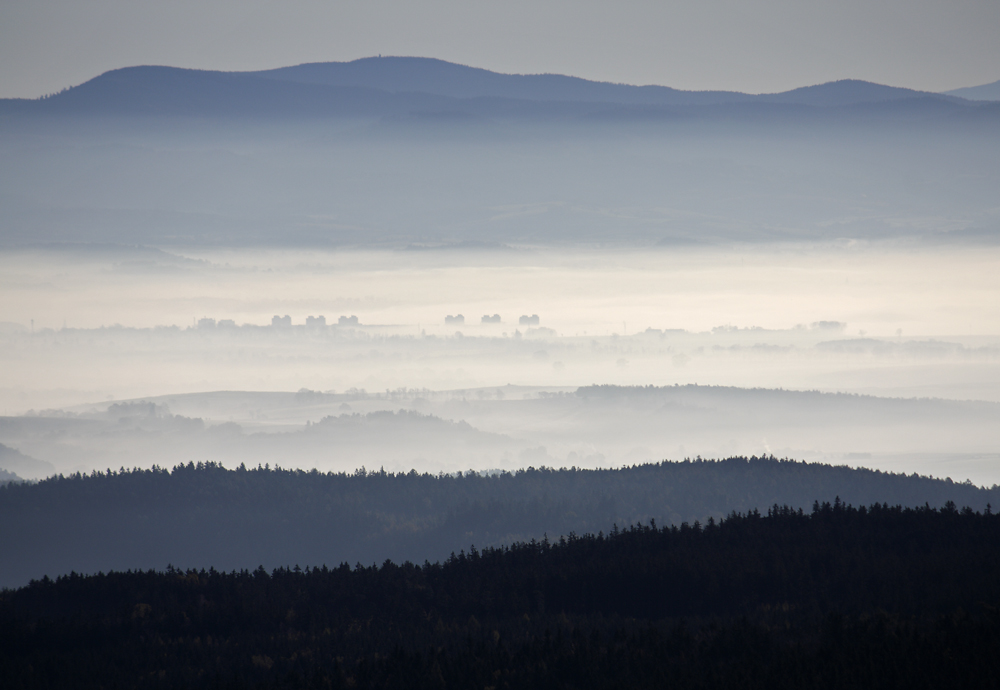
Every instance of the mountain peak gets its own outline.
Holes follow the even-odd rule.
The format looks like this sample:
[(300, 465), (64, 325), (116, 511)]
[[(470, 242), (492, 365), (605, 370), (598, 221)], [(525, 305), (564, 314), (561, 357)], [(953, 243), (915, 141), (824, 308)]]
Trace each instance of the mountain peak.
[(946, 95), (952, 96), (975, 101), (1000, 101), (1000, 80), (987, 84), (977, 86), (960, 88), (945, 92)]

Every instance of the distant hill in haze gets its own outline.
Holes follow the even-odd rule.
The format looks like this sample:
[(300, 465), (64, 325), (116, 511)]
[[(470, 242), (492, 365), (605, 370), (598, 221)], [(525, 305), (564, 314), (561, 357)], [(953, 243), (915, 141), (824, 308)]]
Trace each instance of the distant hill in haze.
[(934, 94), (905, 88), (889, 86), (855, 79), (845, 79), (817, 85), (802, 87), (785, 92), (755, 96), (753, 99), (759, 102), (795, 104), (825, 107), (833, 107), (875, 103), (881, 103), (911, 99), (934, 98)]
[(55, 473), (55, 467), (50, 463), (33, 458), (22, 453), (16, 449), (0, 443), (0, 483), (19, 480), (23, 478), (31, 478), (40, 479)]
[(258, 77), (252, 75), (156, 66), (136, 66), (109, 71), (82, 84), (49, 97), (37, 100), (9, 100), (5, 102), (23, 110), (42, 114), (113, 115), (282, 116), (296, 115), (313, 116), (366, 116), (390, 114), (420, 108), (432, 109), (446, 106), (447, 99), (413, 94), (399, 97), (384, 91), (355, 87), (338, 87), (302, 84)]
[(684, 91), (662, 86), (638, 86), (591, 81), (562, 75), (509, 75), (432, 59), (430, 58), (367, 58), (350, 62), (315, 63), (258, 72), (234, 73), (153, 66), (131, 67), (113, 70), (52, 96), (36, 100), (10, 99), (0, 101), (0, 112), (36, 115), (192, 116), (199, 117), (389, 117), (427, 114), (466, 117), (587, 117), (602, 115), (637, 117), (677, 115), (676, 109), (706, 108), (685, 114), (700, 116), (713, 113), (744, 115), (742, 108), (768, 106), (767, 115), (788, 106), (820, 108), (853, 107), (868, 104), (900, 104), (925, 109), (928, 101), (947, 109), (972, 105), (958, 98), (848, 79), (775, 94), (754, 95), (721, 91)]
[(729, 91), (685, 91), (658, 85), (640, 86), (592, 81), (576, 77), (553, 74), (520, 75), (499, 73), (428, 58), (402, 57), (378, 57), (345, 62), (313, 63), (253, 73), (258, 76), (301, 83), (374, 88), (392, 92), (422, 92), (462, 99), (479, 98), (500, 98), (535, 101), (552, 101), (673, 106), (710, 105), (733, 103), (765, 102), (823, 106), (838, 106), (928, 96), (932, 94), (856, 80), (843, 80), (775, 94), (755, 95)]
[(257, 76), (298, 83), (375, 88), (391, 92), (420, 92), (451, 97), (456, 99), (499, 98), (534, 101), (614, 103), (637, 105), (703, 105), (751, 101), (754, 97), (743, 93), (720, 91), (684, 91), (662, 86), (638, 86), (592, 81), (576, 77), (553, 74), (518, 75), (504, 74), (430, 58), (406, 57), (376, 57), (344, 62), (311, 63), (252, 73)]
[[(931, 234), (982, 238), (995, 236), (995, 147), (1000, 146), (1000, 102), (978, 102), (849, 79), (765, 95), (605, 83), (561, 75), (508, 75), (425, 58), (369, 58), (346, 63), (310, 64), (252, 73), (137, 66), (114, 70), (44, 99), (0, 99), (0, 244), (64, 242), (159, 246), (212, 243), (365, 246), (540, 244), (571, 242), (658, 243), (894, 236)], [(915, 186), (905, 182), (918, 167), (925, 182)], [(939, 156), (948, 149), (951, 168)]]
[(974, 101), (1000, 101), (1000, 80), (991, 83), (977, 86), (960, 88), (945, 92), (948, 95)]

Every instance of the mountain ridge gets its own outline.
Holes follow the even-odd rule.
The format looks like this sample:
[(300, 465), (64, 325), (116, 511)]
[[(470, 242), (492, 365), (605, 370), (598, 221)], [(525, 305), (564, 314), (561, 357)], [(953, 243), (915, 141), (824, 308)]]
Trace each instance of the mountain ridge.
[(991, 83), (968, 87), (964, 87), (943, 92), (948, 95), (974, 101), (1000, 101), (1000, 80)]
[(654, 105), (690, 105), (742, 101), (754, 98), (747, 94), (725, 91), (685, 91), (661, 85), (636, 85), (588, 80), (583, 78), (552, 73), (532, 74), (506, 74), (431, 58), (399, 57), (377, 57), (344, 62), (307, 63), (251, 73), (258, 76), (281, 81), (342, 86), (364, 84), (390, 92), (422, 92), (462, 99), (487, 97), (570, 102), (601, 102)]
[(602, 469), (530, 467), (513, 472), (436, 474), (385, 470), (329, 473), (243, 465), (231, 470), (213, 462), (128, 470), (57, 475), (33, 484), (11, 484), (0, 488), (0, 588), (19, 586), (44, 575), (159, 567), (168, 562), (184, 567), (247, 568), (292, 563), (414, 561), (445, 559), (448, 553), (475, 544), (482, 548), (559, 535), (592, 533), (639, 521), (678, 525), (781, 505), (808, 510), (815, 502), (939, 507), (954, 504), (982, 510), (996, 502), (1000, 487), (987, 488), (928, 477), (764, 457), (742, 457), (653, 463)]
[[(723, 90), (684, 90), (657, 84), (636, 85), (592, 80), (553, 73), (527, 74), (506, 74), (430, 58), (404, 57), (377, 57), (344, 62), (309, 63), (248, 73), (278, 80), (341, 86), (366, 86), (394, 92), (422, 92), (461, 98), (472, 98), (488, 96), (528, 100), (625, 103), (635, 105), (712, 105), (758, 101), (797, 103), (807, 105), (835, 105), (941, 95), (929, 92), (884, 85), (857, 79), (843, 79), (800, 87), (782, 92), (754, 94)], [(864, 93), (851, 95), (850, 89)], [(449, 83), (443, 81), (446, 76), (453, 80)], [(813, 94), (821, 94), (819, 101)]]
[(780, 93), (756, 95), (724, 91), (685, 91), (657, 85), (637, 86), (594, 81), (563, 75), (509, 75), (428, 58), (365, 58), (349, 62), (312, 63), (256, 72), (228, 72), (147, 65), (114, 69), (56, 94), (38, 99), (0, 99), (0, 113), (42, 115), (194, 116), (199, 117), (386, 117), (393, 118), (447, 114), (477, 117), (664, 117), (683, 112), (696, 115), (719, 112), (740, 116), (741, 108), (813, 109), (856, 108), (875, 105), (902, 107), (932, 102), (951, 110), (982, 107), (960, 98), (849, 79), (807, 86)]

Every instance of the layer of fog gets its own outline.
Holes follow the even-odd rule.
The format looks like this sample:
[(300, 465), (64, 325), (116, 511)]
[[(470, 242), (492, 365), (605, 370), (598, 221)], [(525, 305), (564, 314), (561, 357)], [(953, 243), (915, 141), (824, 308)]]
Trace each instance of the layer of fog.
[[(5, 325), (0, 331), (1, 443), (43, 464), (7, 467), (21, 476), (204, 460), (350, 471), (359, 466), (446, 471), (549, 465), (605, 466), (672, 458), (766, 453), (992, 483), (999, 482), (1000, 322), (1000, 249), (893, 242), (605, 250), (539, 249), (407, 251), (202, 249), (165, 251), (137, 248), (10, 250), (0, 253)], [(668, 395), (597, 398), (575, 394), (586, 384), (681, 386)], [(881, 398), (825, 397), (705, 386), (840, 392)], [(901, 400), (914, 398), (994, 401), (981, 403)], [(156, 405), (119, 406), (121, 400), (147, 400)]]
[[(761, 112), (738, 119), (535, 123), (443, 121), (204, 122), (194, 120), (0, 122), (0, 441), (26, 474), (215, 459), (349, 470), (359, 465), (451, 471), (544, 464), (584, 466), (671, 458), (765, 452), (997, 482), (995, 406), (911, 407), (889, 399), (828, 415), (825, 405), (789, 397), (778, 408), (736, 393), (702, 399), (690, 384), (1000, 402), (1000, 205), (1000, 135), (989, 122), (805, 118)], [(590, 404), (573, 392), (587, 384), (670, 385), (695, 399)], [(277, 403), (253, 394), (220, 408), (183, 394), (230, 390), (293, 395), (300, 390), (325, 391), (321, 405)], [(122, 400), (156, 400), (156, 414), (139, 416), (108, 406)]]
[[(5, 371), (0, 408), (8, 414), (106, 399), (214, 390), (322, 390), (422, 388), (437, 390), (505, 385), (579, 386), (592, 383), (655, 384), (691, 383), (852, 392), (892, 396), (1000, 400), (996, 350), (1000, 337), (1000, 249), (856, 245), (602, 251), (570, 250), (395, 252), (206, 250), (179, 255), (150, 250), (0, 252), (0, 289), (5, 296), (0, 364)], [(291, 328), (271, 328), (273, 315), (290, 316)], [(304, 326), (309, 315), (326, 317), (326, 327)], [(360, 325), (337, 326), (339, 317), (354, 315)], [(539, 315), (539, 324), (519, 324), (521, 316)], [(501, 323), (481, 323), (484, 315), (500, 315)], [(465, 324), (446, 323), (446, 317), (462, 314)]]
[(413, 469), (434, 472), (510, 470), (526, 467), (605, 467), (695, 456), (771, 455), (937, 476), (989, 486), (1000, 482), (998, 403), (890, 399), (858, 396), (697, 386), (650, 388), (585, 388), (574, 390), (506, 386), (497, 388), (452, 391), (400, 390), (377, 394), (353, 391), (336, 395), (304, 390), (294, 393), (215, 393), (166, 396), (143, 401), (96, 404), (26, 416), (0, 418), (0, 465), (26, 478), (103, 468), (167, 466), (208, 459), (232, 467), (241, 464), (351, 472), (360, 467), (398, 472)]

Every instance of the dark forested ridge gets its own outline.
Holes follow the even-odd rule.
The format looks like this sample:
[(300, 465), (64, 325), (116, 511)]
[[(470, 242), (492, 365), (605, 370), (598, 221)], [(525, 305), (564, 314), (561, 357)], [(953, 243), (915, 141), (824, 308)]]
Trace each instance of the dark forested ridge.
[(662, 524), (692, 523), (776, 504), (808, 509), (814, 503), (840, 499), (851, 503), (941, 507), (949, 501), (983, 511), (989, 503), (1000, 506), (998, 487), (987, 489), (945, 480), (767, 458), (732, 458), (720, 461), (667, 462), (601, 470), (531, 468), (485, 476), (471, 472), (459, 475), (395, 474), (380, 471), (331, 474), (264, 468), (228, 470), (215, 463), (187, 464), (168, 470), (126, 470), (51, 478), (32, 485), (16, 484), (0, 487), (0, 586), (16, 587), (43, 576), (167, 566), (230, 569), (322, 564), (437, 559), (474, 544), (482, 548), (556, 535), (606, 532), (614, 526), (655, 520)]
[(876, 506), (853, 508), (838, 501), (814, 505), (810, 512), (781, 508), (666, 528), (636, 525), (626, 529), (454, 554), (442, 563), (279, 569), (229, 572), (169, 570), (45, 578), (19, 590), (0, 593), (0, 673), (6, 688), (121, 687), (659, 688), (676, 686), (705, 688), (996, 687), (1000, 677), (1000, 517), (988, 511)]

